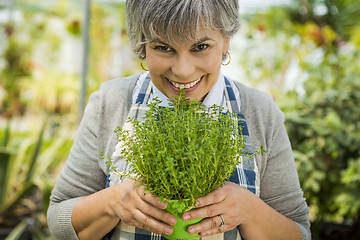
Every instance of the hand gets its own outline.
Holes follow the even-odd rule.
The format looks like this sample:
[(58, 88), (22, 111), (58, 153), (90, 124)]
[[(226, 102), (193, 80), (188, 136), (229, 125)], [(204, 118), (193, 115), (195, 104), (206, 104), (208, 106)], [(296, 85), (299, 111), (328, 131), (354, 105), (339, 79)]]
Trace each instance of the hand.
[(127, 224), (135, 226), (159, 234), (165, 233), (169, 235), (174, 231), (170, 225), (176, 225), (176, 218), (171, 214), (164, 210), (167, 206), (167, 202), (160, 202), (159, 198), (153, 196), (149, 193), (145, 193), (142, 187), (136, 187), (136, 183), (131, 179), (120, 184), (113, 186), (116, 190), (114, 196), (115, 201), (112, 205), (112, 209), (119, 218)]
[[(224, 232), (231, 230), (238, 226), (238, 225), (246, 223), (252, 216), (252, 206), (251, 202), (256, 196), (251, 192), (232, 182), (226, 182), (224, 186), (215, 190), (207, 195), (198, 199), (196, 206), (197, 208), (183, 214), (182, 219), (185, 221), (196, 219), (204, 218), (203, 221), (188, 228), (189, 234), (199, 233), (202, 237)], [(224, 219), (224, 226), (221, 226), (221, 219), (219, 215)]]

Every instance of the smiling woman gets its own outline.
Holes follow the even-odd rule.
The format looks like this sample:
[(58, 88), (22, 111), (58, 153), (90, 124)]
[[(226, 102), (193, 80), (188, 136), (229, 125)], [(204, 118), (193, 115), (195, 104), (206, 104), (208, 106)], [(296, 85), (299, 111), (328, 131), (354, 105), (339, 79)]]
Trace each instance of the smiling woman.
[(169, 101), (174, 99), (182, 88), (188, 98), (196, 100), (208, 108), (215, 105), (239, 116), (241, 120), (235, 123), (242, 125), (242, 134), (246, 135), (246, 146), (249, 153), (263, 146), (267, 153), (250, 159), (236, 166), (232, 177), (219, 188), (212, 192), (197, 199), (196, 208), (182, 214), (182, 220), (189, 221), (196, 219), (204, 220), (187, 228), (189, 234), (199, 233), (202, 239), (310, 239), (308, 208), (300, 187), (290, 144), (284, 125), (284, 115), (268, 95), (225, 77), (221, 71), (222, 62), (229, 53), (230, 39), (239, 28), (238, 17), (238, 0), (127, 0), (126, 6), (128, 31), (131, 44), (134, 51), (140, 59), (146, 61), (149, 70), (126, 78), (121, 78), (106, 82), (91, 96), (66, 165), (52, 193), (48, 216), (49, 228), (58, 239), (101, 239), (106, 236), (110, 239), (163, 239), (162, 234), (170, 235), (176, 222), (175, 216), (165, 210), (167, 203), (139, 188), (133, 180), (124, 181), (113, 175), (99, 153), (111, 156), (114, 167), (120, 172), (129, 172), (129, 163), (122, 157), (120, 146), (113, 132), (118, 126), (129, 127), (125, 123), (128, 118), (143, 121), (149, 104), (159, 99), (161, 107), (169, 107)]
[(153, 84), (163, 93), (169, 98), (173, 100), (178, 93), (180, 89), (184, 89), (188, 98), (193, 99), (203, 100), (207, 94), (217, 81), (219, 76), (222, 59), (222, 55), (225, 55), (229, 48), (229, 38), (224, 38), (220, 31), (215, 30), (205, 31), (205, 29), (200, 29), (200, 31), (191, 39), (181, 44), (174, 42), (167, 43), (163, 40), (154, 40), (147, 43), (145, 48), (146, 62), (149, 68), (149, 73)]

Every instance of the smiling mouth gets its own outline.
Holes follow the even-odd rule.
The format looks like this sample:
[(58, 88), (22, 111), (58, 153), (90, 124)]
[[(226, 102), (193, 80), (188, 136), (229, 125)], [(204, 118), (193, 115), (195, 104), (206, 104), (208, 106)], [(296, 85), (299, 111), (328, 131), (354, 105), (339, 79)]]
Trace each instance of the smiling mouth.
[(167, 78), (166, 79), (175, 87), (179, 89), (188, 89), (194, 86), (200, 82), (203, 77), (202, 75), (201, 77), (196, 80), (189, 83), (183, 84), (176, 82), (173, 81)]

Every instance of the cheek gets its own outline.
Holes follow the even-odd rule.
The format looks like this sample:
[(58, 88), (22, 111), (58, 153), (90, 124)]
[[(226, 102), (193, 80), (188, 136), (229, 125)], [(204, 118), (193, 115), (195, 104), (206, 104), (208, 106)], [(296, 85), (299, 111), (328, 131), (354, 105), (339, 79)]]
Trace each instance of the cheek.
[(154, 72), (155, 73), (161, 73), (165, 71), (168, 67), (169, 63), (162, 58), (155, 56), (148, 56), (146, 59), (146, 63), (150, 71)]
[(211, 72), (215, 72), (219, 70), (221, 66), (222, 60), (222, 56), (221, 51), (217, 50), (219, 49), (214, 49), (214, 51), (212, 51), (208, 54), (198, 59), (201, 64), (202, 67), (206, 69), (206, 71)]
[(203, 61), (203, 65), (206, 69), (210, 73), (219, 71), (220, 67), (221, 67), (222, 59), (216, 56), (214, 56), (209, 58), (205, 61)]

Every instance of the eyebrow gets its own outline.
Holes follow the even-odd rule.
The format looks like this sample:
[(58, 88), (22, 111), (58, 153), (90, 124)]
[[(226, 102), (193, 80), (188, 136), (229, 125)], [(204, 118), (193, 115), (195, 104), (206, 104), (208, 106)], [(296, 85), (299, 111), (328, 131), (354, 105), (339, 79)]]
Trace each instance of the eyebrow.
[(192, 45), (193, 48), (195, 46), (206, 41), (210, 40), (214, 41), (212, 38), (208, 37), (204, 37), (202, 38)]
[[(193, 44), (192, 45), (191, 47), (193, 47), (197, 45), (206, 41), (210, 40), (215, 41), (212, 38), (208, 37), (203, 37)], [(159, 43), (170, 47), (170, 45), (168, 43), (164, 42), (157, 38), (153, 40), (149, 43)]]
[(166, 43), (157, 38), (153, 40), (149, 43), (158, 43), (169, 46), (170, 45)]

